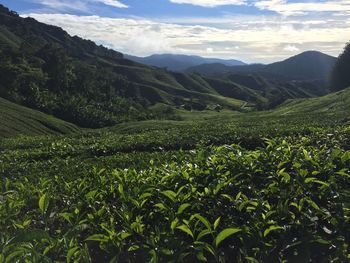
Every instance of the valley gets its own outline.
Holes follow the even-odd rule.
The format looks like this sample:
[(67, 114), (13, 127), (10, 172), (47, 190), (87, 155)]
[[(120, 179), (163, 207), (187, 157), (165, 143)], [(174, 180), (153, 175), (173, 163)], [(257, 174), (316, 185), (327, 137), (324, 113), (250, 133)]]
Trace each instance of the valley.
[(139, 57), (124, 54), (67, 33), (63, 29), (20, 16), (0, 4), (0, 262), (237, 262), (241, 263), (278, 262), (348, 262), (350, 258), (350, 115), (349, 43), (338, 58), (311, 50), (271, 64), (247, 64), (239, 60), (205, 58), (197, 56), (168, 54)]

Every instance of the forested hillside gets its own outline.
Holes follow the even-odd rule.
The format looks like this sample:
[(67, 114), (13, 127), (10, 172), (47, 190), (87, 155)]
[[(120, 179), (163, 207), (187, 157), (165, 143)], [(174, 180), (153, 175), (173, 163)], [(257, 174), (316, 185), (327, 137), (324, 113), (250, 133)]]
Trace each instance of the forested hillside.
[(257, 86), (248, 82), (241, 82), (229, 76), (218, 76), (214, 78), (208, 78), (195, 74), (186, 75), (144, 65), (125, 59), (121, 53), (99, 46), (88, 40), (70, 36), (60, 28), (40, 23), (31, 18), (22, 18), (4, 7), (0, 7), (0, 75), (0, 96), (11, 101), (46, 113), (79, 126), (95, 128), (109, 126), (119, 123), (132, 120), (161, 119), (178, 119), (175, 108), (181, 108), (189, 110), (219, 110), (224, 108), (243, 112), (260, 109), (267, 109), (275, 106), (287, 99), (293, 98), (318, 96), (327, 92), (323, 84), (312, 82), (299, 82), (287, 83), (272, 81), (259, 76), (255, 78), (263, 84)]
[(161, 118), (165, 114), (169, 117), (172, 110), (165, 106), (153, 110), (149, 107), (157, 103), (174, 106), (179, 105), (184, 105), (190, 108), (204, 108), (208, 106), (217, 104), (234, 109), (239, 109), (244, 102), (222, 97), (199, 77), (188, 77), (149, 67), (124, 59), (122, 54), (96, 45), (92, 42), (78, 37), (71, 37), (62, 29), (40, 23), (30, 18), (22, 18), (2, 6), (0, 13), (0, 54), (2, 58), (0, 68), (2, 77), (0, 81), (0, 96), (20, 104), (40, 110), (84, 127), (102, 127), (129, 120), (136, 120), (152, 118)]

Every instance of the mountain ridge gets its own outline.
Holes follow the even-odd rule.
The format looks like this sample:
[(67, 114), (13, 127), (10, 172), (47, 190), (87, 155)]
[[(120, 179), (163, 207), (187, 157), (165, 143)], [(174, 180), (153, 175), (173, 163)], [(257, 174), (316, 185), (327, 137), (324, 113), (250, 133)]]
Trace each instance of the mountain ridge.
[(221, 63), (228, 66), (243, 65), (247, 64), (239, 60), (231, 59), (208, 58), (204, 57), (191, 55), (171, 54), (155, 54), (145, 57), (140, 57), (129, 55), (124, 55), (124, 57), (133, 61), (147, 65), (151, 66), (155, 66), (161, 68), (166, 68), (169, 70), (179, 72), (184, 72), (189, 68), (194, 66), (203, 64), (208, 63)]
[(233, 66), (229, 67), (221, 64), (205, 64), (190, 68), (185, 72), (190, 73), (196, 73), (213, 76), (231, 73), (253, 74), (251, 73), (259, 74), (263, 76), (275, 79), (292, 81), (293, 80), (321, 80), (328, 81), (331, 72), (336, 62), (336, 58), (318, 51), (306, 51), (284, 60), (265, 65), (261, 64), (256, 64), (240, 66)]

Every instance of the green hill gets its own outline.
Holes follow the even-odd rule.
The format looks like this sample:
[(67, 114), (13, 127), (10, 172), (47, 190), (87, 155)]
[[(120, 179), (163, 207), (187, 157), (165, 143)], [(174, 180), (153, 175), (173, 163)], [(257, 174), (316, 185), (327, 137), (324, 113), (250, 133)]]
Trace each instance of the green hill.
[(13, 137), (17, 135), (38, 135), (61, 134), (65, 134), (78, 132), (80, 130), (76, 126), (67, 122), (58, 119), (51, 116), (10, 102), (4, 99), (0, 98), (0, 138), (9, 137)]
[(301, 113), (308, 114), (306, 113), (329, 112), (338, 112), (336, 113), (346, 112), (350, 113), (350, 88), (334, 93), (329, 94), (325, 96), (316, 98), (302, 99), (289, 100), (273, 111), (274, 114), (290, 114)]
[[(240, 79), (229, 74), (210, 78), (194, 74), (187, 75), (140, 64), (124, 58), (123, 54), (97, 45), (93, 42), (76, 37), (72, 37), (59, 27), (52, 26), (41, 23), (31, 18), (22, 18), (15, 13), (0, 5), (0, 75), (0, 97), (21, 105), (43, 112), (82, 127), (91, 128), (97, 128), (109, 126), (128, 121), (135, 121), (152, 119), (177, 118), (175, 108), (183, 108), (188, 110), (225, 109), (245, 112), (253, 109), (264, 109), (276, 106), (287, 99), (322, 95), (326, 92), (321, 85), (302, 82), (277, 83), (258, 76), (251, 76), (255, 80), (248, 83), (242, 83)], [(153, 107), (160, 104), (165, 107)], [(258, 81), (262, 85), (254, 85)]]
[(184, 107), (188, 109), (200, 109), (211, 108), (218, 104), (225, 108), (233, 110), (241, 110), (241, 106), (249, 103), (238, 98), (228, 98), (220, 94), (203, 79), (199, 76), (190, 76), (144, 65), (125, 59), (121, 53), (97, 45), (91, 41), (69, 36), (65, 31), (60, 28), (41, 23), (31, 18), (23, 18), (0, 5), (0, 55), (2, 59), (0, 63), (0, 74), (5, 77), (0, 78), (0, 96), (14, 102), (49, 114), (82, 127), (96, 128), (108, 126), (127, 121), (160, 118), (168, 112), (152, 111), (152, 106), (160, 103), (173, 107)]

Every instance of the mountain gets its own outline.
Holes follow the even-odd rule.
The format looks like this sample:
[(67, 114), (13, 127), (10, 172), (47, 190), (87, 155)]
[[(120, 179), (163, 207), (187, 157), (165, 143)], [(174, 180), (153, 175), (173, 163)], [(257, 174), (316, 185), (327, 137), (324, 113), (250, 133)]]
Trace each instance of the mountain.
[(232, 59), (228, 60), (213, 58), (206, 58), (198, 56), (194, 56), (171, 54), (157, 54), (146, 57), (138, 57), (129, 55), (125, 55), (125, 58), (129, 59), (133, 61), (147, 65), (154, 66), (161, 68), (166, 68), (171, 71), (182, 72), (186, 71), (188, 68), (203, 64), (215, 63), (219, 63), (228, 66), (232, 66), (245, 65), (245, 63), (241, 61)]
[(25, 135), (41, 135), (62, 134), (66, 134), (79, 132), (79, 128), (72, 124), (53, 117), (38, 111), (33, 110), (8, 101), (4, 99), (0, 98), (0, 138), (8, 137), (12, 137), (20, 134)]
[(317, 51), (307, 51), (279, 62), (265, 65), (259, 64), (240, 66), (226, 66), (222, 64), (205, 64), (189, 68), (186, 72), (192, 73), (195, 72), (205, 75), (218, 76), (229, 73), (257, 74), (272, 79), (288, 81), (297, 80), (317, 80), (328, 81), (331, 72), (336, 62), (336, 58)]

